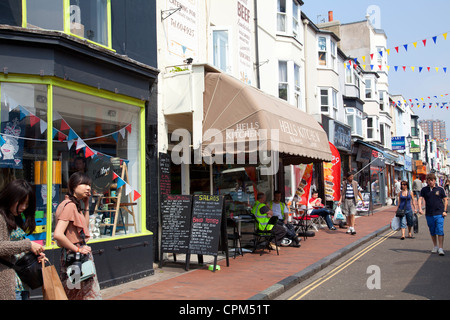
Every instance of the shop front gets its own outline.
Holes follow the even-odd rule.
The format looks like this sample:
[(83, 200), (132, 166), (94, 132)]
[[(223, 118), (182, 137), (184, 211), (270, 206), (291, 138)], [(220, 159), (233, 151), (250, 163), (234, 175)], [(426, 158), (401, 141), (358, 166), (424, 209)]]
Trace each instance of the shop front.
[[(170, 134), (174, 141), (170, 147), (172, 182), (180, 181), (175, 187), (173, 183), (171, 193), (195, 194), (199, 193), (225, 196), (225, 208), (227, 216), (248, 215), (255, 201), (258, 192), (265, 192), (268, 201), (272, 200), (275, 189), (281, 191), (284, 199), (292, 195), (291, 187), (296, 183), (291, 180), (292, 167), (302, 164), (332, 162), (331, 153), (326, 133), (313, 117), (297, 109), (280, 99), (273, 97), (230, 76), (212, 69), (208, 66), (193, 66), (193, 76), (202, 75), (203, 83), (195, 88), (202, 88), (202, 107), (200, 121), (199, 116), (200, 110), (193, 110), (192, 127), (174, 131)], [(181, 116), (181, 111), (177, 115), (173, 112), (165, 118), (176, 123), (176, 118)], [(175, 161), (190, 151), (193, 153), (183, 161)], [(181, 142), (187, 139), (192, 145), (183, 147)], [(201, 124), (201, 140), (196, 132)], [(184, 132), (187, 136), (180, 139), (179, 132)], [(191, 97), (197, 97), (195, 91)], [(173, 102), (169, 105), (181, 105)], [(190, 184), (186, 186), (189, 177)]]
[(92, 178), (92, 195), (89, 210), (91, 239), (89, 243), (93, 250), (99, 281), (102, 287), (106, 287), (148, 275), (153, 274), (153, 234), (146, 229), (149, 215), (148, 185), (157, 185), (156, 180), (147, 174), (149, 169), (146, 160), (146, 115), (155, 108), (150, 102), (150, 90), (159, 72), (151, 67), (136, 63), (113, 52), (93, 45), (86, 46), (84, 41), (56, 32), (0, 29), (0, 59), (3, 68), (0, 78), (1, 115), (0, 162), (0, 190), (12, 179), (25, 179), (33, 185), (37, 199), (36, 221), (38, 226), (31, 239), (45, 245), (47, 258), (58, 268), (60, 251), (52, 237), (56, 222), (55, 213), (58, 204), (63, 201), (68, 188), (67, 184), (72, 172), (83, 171)]
[(385, 157), (384, 153), (381, 149), (359, 140), (358, 139), (355, 147), (356, 157), (356, 161), (358, 172), (355, 178), (363, 190), (362, 192), (364, 199), (370, 199), (372, 209), (378, 207), (385, 205), (388, 193), (388, 183), (387, 185), (388, 176), (386, 169)]

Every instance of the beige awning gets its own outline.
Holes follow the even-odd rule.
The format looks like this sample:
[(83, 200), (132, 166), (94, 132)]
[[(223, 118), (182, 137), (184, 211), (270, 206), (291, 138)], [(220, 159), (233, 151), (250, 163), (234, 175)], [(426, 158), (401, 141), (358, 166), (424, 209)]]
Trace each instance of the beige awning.
[[(211, 152), (216, 154), (220, 153), (222, 144), (223, 154), (232, 153), (236, 154), (242, 152), (249, 153), (256, 152), (261, 149), (273, 151), (278, 151), (285, 164), (292, 163), (330, 162), (332, 157), (327, 136), (320, 124), (310, 115), (297, 109), (281, 99), (269, 95), (226, 74), (209, 72), (205, 74), (204, 112), (203, 129), (203, 151), (208, 145), (210, 151), (214, 146), (219, 147)], [(234, 148), (225, 148), (227, 144), (232, 145), (234, 140)], [(247, 141), (243, 150), (243, 141)]]

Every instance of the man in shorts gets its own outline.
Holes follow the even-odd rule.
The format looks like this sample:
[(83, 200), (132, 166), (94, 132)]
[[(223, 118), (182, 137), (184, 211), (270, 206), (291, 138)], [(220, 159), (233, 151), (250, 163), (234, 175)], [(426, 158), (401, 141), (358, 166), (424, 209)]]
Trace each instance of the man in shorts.
[(422, 206), (425, 200), (426, 218), (427, 222), (434, 247), (431, 252), (434, 253), (439, 253), (439, 255), (444, 256), (445, 254), (443, 250), (444, 234), (444, 221), (447, 214), (447, 208), (448, 200), (446, 195), (444, 189), (436, 184), (436, 178), (435, 174), (428, 174), (426, 179), (427, 183), (427, 186), (423, 187), (420, 194), (419, 203), (419, 213), (423, 215)]
[(348, 228), (347, 233), (352, 235), (356, 234), (355, 227), (355, 218), (356, 212), (357, 196), (359, 196), (364, 205), (363, 196), (362, 198), (361, 190), (362, 190), (354, 179), (354, 173), (351, 171), (346, 174), (346, 178), (343, 183), (341, 189), (341, 196), (340, 200), (338, 204), (340, 207), (342, 203), (342, 212), (346, 215)]

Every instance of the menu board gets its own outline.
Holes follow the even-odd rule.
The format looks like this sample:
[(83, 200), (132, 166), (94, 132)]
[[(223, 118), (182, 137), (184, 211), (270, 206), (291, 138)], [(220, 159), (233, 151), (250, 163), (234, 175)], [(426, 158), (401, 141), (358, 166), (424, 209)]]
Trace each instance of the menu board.
[(172, 194), (171, 193), (171, 181), (170, 170), (171, 160), (170, 155), (164, 153), (160, 153), (159, 156), (159, 174), (160, 196)]
[(221, 232), (223, 207), (224, 197), (216, 195), (195, 195), (193, 198), (192, 214), (191, 237), (189, 248), (191, 254), (208, 255), (217, 255), (218, 252), (219, 240)]
[(161, 217), (162, 221), (161, 244), (161, 252), (180, 253), (188, 253), (190, 236), (191, 220), (192, 197), (188, 195), (165, 195), (161, 203)]

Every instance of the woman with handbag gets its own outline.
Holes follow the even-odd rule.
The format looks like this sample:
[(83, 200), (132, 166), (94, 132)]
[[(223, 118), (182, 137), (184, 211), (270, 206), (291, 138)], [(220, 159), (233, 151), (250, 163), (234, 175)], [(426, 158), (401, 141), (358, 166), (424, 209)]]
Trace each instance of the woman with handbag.
[[(34, 232), (36, 226), (35, 219), (35, 210), (36, 206), (35, 195), (31, 186), (26, 180), (12, 180), (0, 194), (0, 300), (25, 300), (29, 298), (29, 288), (18, 276), (12, 266), (22, 257), (28, 252), (32, 252), (40, 260), (46, 256), (43, 253), (44, 247), (25, 238), (27, 234)], [(25, 217), (25, 222), (21, 216), (22, 212)]]
[(411, 231), (414, 224), (413, 216), (413, 212), (417, 210), (417, 203), (412, 191), (409, 190), (408, 182), (404, 181), (401, 181), (401, 190), (398, 196), (398, 202), (397, 200), (398, 205), (396, 215), (400, 220), (400, 224), (402, 235), (400, 240), (405, 240), (406, 227), (408, 227), (408, 238), (413, 238)]
[[(97, 300), (101, 299), (100, 289), (97, 276), (94, 268), (93, 276), (85, 280), (78, 279), (75, 283), (71, 282), (72, 277), (69, 278), (68, 271), (73, 270), (74, 259), (71, 257), (81, 257), (76, 262), (78, 267), (83, 262), (90, 261), (91, 265), (94, 266), (91, 248), (85, 244), (90, 237), (89, 230), (89, 202), (91, 187), (91, 179), (85, 174), (81, 172), (76, 172), (69, 177), (68, 188), (68, 193), (65, 199), (58, 207), (56, 211), (57, 222), (54, 233), (54, 238), (59, 246), (62, 247), (61, 254), (61, 262), (60, 277), (66, 293), (69, 300)], [(85, 205), (82, 210), (81, 202)]]

